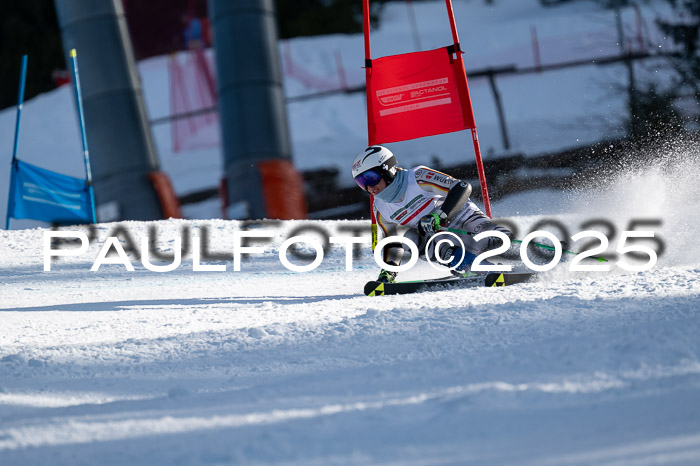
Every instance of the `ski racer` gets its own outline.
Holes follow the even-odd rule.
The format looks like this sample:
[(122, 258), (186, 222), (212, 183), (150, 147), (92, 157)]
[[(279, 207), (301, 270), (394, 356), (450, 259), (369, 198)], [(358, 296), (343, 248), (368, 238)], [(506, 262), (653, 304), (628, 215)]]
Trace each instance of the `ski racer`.
[[(485, 250), (499, 247), (503, 244), (499, 238), (489, 237), (476, 242), (472, 235), (458, 234), (467, 251), (456, 245), (450, 246), (446, 241), (440, 242), (436, 252), (433, 241), (425, 252), (426, 245), (434, 234), (445, 227), (457, 229), (475, 234), (489, 230), (501, 231), (511, 238), (511, 231), (492, 222), (469, 198), (472, 190), (470, 184), (422, 165), (408, 170), (398, 166), (394, 154), (385, 147), (377, 145), (368, 147), (354, 158), (352, 169), (352, 175), (359, 187), (374, 196), (374, 213), (380, 234), (385, 237), (396, 235), (398, 225), (409, 227), (404, 236), (418, 246), (421, 258), (433, 261), (438, 258), (449, 267), (453, 275), (467, 276), (471, 265), (478, 254)], [(400, 265), (404, 254), (404, 245), (397, 241), (386, 246), (383, 252), (384, 263), (395, 266)], [(398, 273), (382, 269), (377, 281), (388, 283), (394, 282)]]

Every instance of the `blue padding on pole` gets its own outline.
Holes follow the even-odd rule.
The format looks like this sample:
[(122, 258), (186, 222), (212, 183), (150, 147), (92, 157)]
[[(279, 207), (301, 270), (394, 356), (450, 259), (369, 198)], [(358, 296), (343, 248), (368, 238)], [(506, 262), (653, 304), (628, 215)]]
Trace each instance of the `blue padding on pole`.
[(12, 168), (10, 186), (8, 213), (8, 218), (37, 220), (61, 224), (88, 223), (92, 221), (93, 204), (90, 197), (90, 187), (85, 180), (53, 172), (27, 163), (20, 160), (14, 160)]

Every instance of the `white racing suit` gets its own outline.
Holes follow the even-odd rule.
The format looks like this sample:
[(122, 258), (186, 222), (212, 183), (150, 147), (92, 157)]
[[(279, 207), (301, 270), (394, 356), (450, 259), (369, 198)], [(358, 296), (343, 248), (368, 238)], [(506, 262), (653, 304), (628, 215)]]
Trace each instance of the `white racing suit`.
[[(395, 202), (386, 202), (375, 196), (374, 203), (374, 212), (378, 227), (378, 239), (397, 235), (399, 226), (409, 227), (404, 236), (417, 245), (421, 258), (435, 261), (437, 256), (444, 260), (451, 255), (452, 249), (444, 241), (436, 254), (434, 246), (437, 241), (432, 241), (426, 255), (426, 244), (429, 238), (419, 232), (418, 225), (421, 218), (439, 209), (445, 200), (447, 194), (453, 186), (463, 183), (462, 187), (468, 186), (467, 197), (471, 191), (471, 187), (467, 183), (425, 166), (419, 166), (409, 170), (405, 191)], [(511, 231), (492, 222), (470, 199), (466, 198), (464, 202), (452, 216), (445, 226), (474, 234), (489, 230), (498, 230), (509, 236)], [(476, 243), (473, 235), (456, 233), (468, 251), (476, 255), (487, 249), (492, 249), (501, 245), (501, 241), (494, 237), (485, 238)], [(400, 265), (404, 251), (409, 248), (398, 242), (387, 245), (383, 251), (383, 258), (386, 263), (392, 265)], [(444, 234), (438, 239), (449, 239)]]

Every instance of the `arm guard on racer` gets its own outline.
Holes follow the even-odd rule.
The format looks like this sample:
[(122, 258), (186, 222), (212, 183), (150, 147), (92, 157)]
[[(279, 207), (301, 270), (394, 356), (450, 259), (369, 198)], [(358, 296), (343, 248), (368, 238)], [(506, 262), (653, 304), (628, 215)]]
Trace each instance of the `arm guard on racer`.
[(463, 207), (471, 195), (472, 189), (471, 185), (465, 181), (461, 181), (452, 186), (439, 210), (445, 213), (447, 222), (452, 220)]
[(421, 233), (428, 235), (432, 234), (451, 221), (461, 210), (470, 197), (472, 190), (471, 186), (467, 181), (454, 180), (456, 181), (449, 190), (442, 205), (432, 213), (423, 217), (418, 225)]

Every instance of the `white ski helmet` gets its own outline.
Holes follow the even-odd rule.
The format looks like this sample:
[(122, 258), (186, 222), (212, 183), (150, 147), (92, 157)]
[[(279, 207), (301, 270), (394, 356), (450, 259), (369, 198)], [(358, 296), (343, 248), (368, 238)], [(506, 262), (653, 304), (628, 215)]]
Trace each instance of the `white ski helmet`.
[[(377, 145), (370, 146), (356, 156), (353, 162), (352, 169), (352, 175), (358, 185), (364, 190), (369, 186), (375, 185), (383, 178), (388, 185), (394, 180), (397, 170), (397, 164), (395, 156), (390, 150), (382, 146)], [(381, 178), (376, 178), (377, 174)]]

